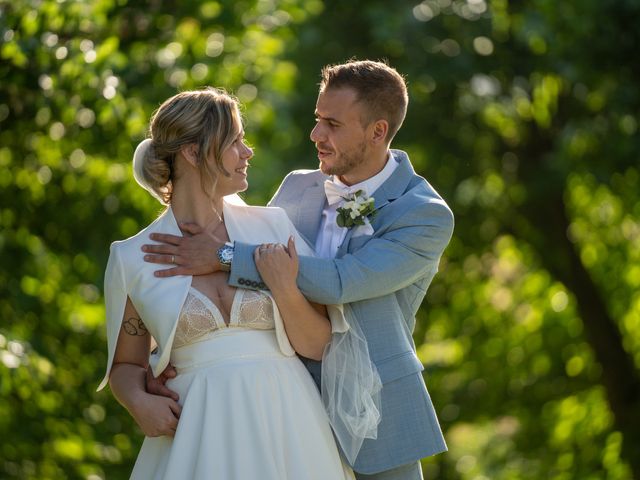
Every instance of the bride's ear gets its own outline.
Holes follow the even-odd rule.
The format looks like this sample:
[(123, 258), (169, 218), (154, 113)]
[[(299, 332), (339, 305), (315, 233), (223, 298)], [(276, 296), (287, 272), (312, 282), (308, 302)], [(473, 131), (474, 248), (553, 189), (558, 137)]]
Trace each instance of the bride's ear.
[(192, 144), (183, 145), (180, 150), (180, 153), (183, 157), (192, 167), (196, 168), (198, 163), (197, 161), (198, 157), (198, 146), (194, 143), (190, 143)]

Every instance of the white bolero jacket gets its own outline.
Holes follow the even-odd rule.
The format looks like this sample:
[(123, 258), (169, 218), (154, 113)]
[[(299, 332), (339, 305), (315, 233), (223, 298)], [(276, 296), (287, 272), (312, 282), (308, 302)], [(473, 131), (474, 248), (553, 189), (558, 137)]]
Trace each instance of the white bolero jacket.
[[(158, 345), (157, 359), (151, 366), (154, 376), (158, 376), (167, 366), (180, 313), (192, 281), (192, 276), (179, 276), (160, 278), (153, 276), (159, 265), (144, 261), (141, 246), (150, 242), (149, 235), (153, 233), (168, 233), (178, 236), (182, 235), (172, 210), (170, 206), (151, 224), (134, 236), (112, 244), (106, 270), (104, 288), (105, 294), (108, 352), (106, 373), (98, 388), (103, 389), (108, 382), (128, 295), (145, 325)], [(225, 198), (223, 209), (226, 227), (231, 241), (237, 240), (252, 244), (271, 243), (287, 243), (289, 236), (294, 235), (298, 252), (304, 255), (313, 255), (313, 251), (300, 236), (282, 208), (247, 206), (236, 194)], [(296, 353), (290, 343), (273, 297), (267, 292), (273, 303), (276, 335), (281, 352), (289, 357)], [(345, 332), (348, 328), (341, 306), (328, 306), (333, 332)]]

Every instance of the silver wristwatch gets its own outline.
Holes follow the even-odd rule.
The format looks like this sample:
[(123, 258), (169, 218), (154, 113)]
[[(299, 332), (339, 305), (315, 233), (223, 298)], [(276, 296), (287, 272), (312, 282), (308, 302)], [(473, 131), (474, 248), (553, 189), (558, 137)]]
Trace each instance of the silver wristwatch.
[(221, 271), (229, 272), (230, 271), (234, 253), (234, 246), (232, 242), (228, 242), (223, 245), (217, 250), (217, 257), (219, 261)]

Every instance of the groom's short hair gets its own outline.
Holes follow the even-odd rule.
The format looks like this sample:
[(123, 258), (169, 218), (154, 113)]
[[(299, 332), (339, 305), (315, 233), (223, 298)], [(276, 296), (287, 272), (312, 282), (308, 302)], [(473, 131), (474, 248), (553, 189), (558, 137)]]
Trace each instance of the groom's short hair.
[(361, 119), (363, 125), (367, 125), (372, 121), (383, 119), (390, 125), (386, 140), (391, 141), (401, 126), (406, 114), (408, 102), (408, 95), (405, 80), (395, 69), (383, 62), (367, 60), (351, 60), (343, 64), (331, 65), (324, 66), (321, 73), (320, 93), (328, 89), (351, 88), (356, 92), (357, 100), (363, 104), (368, 112), (368, 118)]

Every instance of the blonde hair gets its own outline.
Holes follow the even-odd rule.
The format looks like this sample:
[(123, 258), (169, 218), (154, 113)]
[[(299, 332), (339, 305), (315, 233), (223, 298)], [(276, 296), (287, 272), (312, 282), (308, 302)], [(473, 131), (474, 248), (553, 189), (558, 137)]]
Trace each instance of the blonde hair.
[[(212, 196), (219, 174), (229, 175), (222, 165), (222, 155), (238, 136), (242, 127), (238, 100), (222, 89), (209, 87), (199, 90), (182, 92), (165, 101), (151, 116), (149, 138), (140, 143), (134, 155), (134, 176), (139, 184), (165, 205), (170, 204), (175, 180), (175, 169), (174, 164), (176, 156), (183, 146), (193, 144), (197, 145), (197, 165), (199, 169), (203, 191)], [(213, 158), (213, 170), (207, 160), (210, 154)]]

